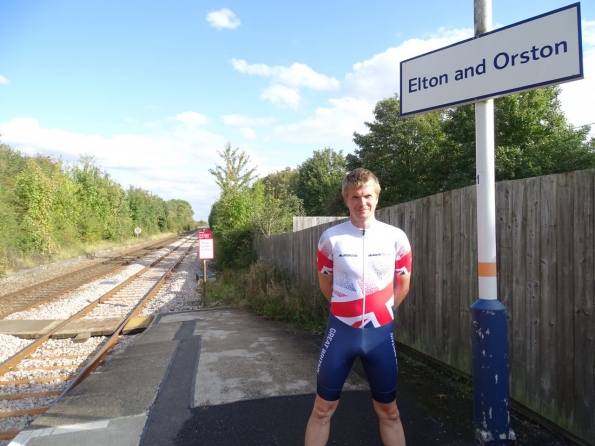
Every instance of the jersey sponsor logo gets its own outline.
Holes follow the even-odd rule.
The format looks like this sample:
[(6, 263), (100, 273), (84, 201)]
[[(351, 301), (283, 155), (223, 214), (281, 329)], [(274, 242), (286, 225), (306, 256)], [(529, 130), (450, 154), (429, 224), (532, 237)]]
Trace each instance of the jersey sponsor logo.
[(339, 257), (358, 257), (358, 254), (339, 254), (338, 258)]

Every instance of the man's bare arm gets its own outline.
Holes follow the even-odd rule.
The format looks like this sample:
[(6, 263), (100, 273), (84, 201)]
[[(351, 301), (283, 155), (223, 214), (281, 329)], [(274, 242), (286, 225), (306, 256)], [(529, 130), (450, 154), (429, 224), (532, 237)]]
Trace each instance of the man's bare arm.
[(324, 274), (319, 272), (318, 275), (320, 288), (325, 298), (326, 298), (330, 303), (333, 289), (333, 274)]
[(406, 274), (402, 275), (400, 274), (395, 275), (395, 280), (394, 297), (395, 301), (394, 308), (396, 309), (402, 302), (406, 296), (409, 291), (411, 274)]

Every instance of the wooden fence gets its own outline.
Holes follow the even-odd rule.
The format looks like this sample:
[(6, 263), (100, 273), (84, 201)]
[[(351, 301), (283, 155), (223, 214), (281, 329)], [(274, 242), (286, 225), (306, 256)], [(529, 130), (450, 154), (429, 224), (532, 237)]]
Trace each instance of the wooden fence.
[[(507, 309), (512, 399), (564, 429), (588, 445), (595, 445), (595, 330), (594, 303), (595, 245), (594, 241), (595, 169), (562, 174), (496, 183), (496, 203), (499, 298)], [(472, 186), (377, 210), (377, 219), (401, 228), (409, 237), (413, 252), (413, 270), (410, 293), (396, 313), (396, 340), (432, 358), (467, 374), (471, 374), (471, 323), (469, 307), (477, 298), (476, 188)], [(294, 280), (316, 283), (316, 248), (319, 237), (325, 229), (339, 222), (332, 222), (293, 233), (279, 234), (255, 240), (255, 250), (260, 258), (272, 260), (288, 271)]]
[(343, 221), (347, 219), (347, 217), (331, 217), (325, 216), (305, 217), (301, 217), (293, 216), (293, 232), (295, 232), (315, 226), (331, 222), (336, 222), (340, 220)]

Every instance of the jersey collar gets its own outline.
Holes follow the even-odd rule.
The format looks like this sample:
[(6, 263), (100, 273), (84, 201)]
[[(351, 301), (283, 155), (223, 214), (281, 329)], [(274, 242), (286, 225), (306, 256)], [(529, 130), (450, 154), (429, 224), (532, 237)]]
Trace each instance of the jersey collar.
[[(351, 221), (351, 220), (346, 221), (348, 222), (351, 232), (355, 235), (360, 237), (364, 235), (364, 230), (355, 226)], [(370, 227), (369, 227), (365, 229), (365, 233), (368, 233), (375, 230), (375, 227), (377, 227), (377, 221), (378, 220), (374, 219)]]

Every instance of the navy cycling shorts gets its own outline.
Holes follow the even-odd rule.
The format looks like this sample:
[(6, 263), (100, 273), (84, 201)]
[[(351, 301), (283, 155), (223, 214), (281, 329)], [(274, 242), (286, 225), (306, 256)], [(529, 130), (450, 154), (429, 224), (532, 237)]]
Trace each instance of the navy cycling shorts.
[(321, 348), (317, 371), (317, 394), (323, 399), (329, 401), (335, 401), (339, 399), (344, 384), (356, 357), (360, 356), (371, 391), (373, 399), (380, 403), (390, 403), (396, 399), (397, 369), (397, 359), (393, 333), (394, 327), (394, 322), (375, 328), (370, 324), (369, 328), (355, 328), (346, 324), (331, 314)]

